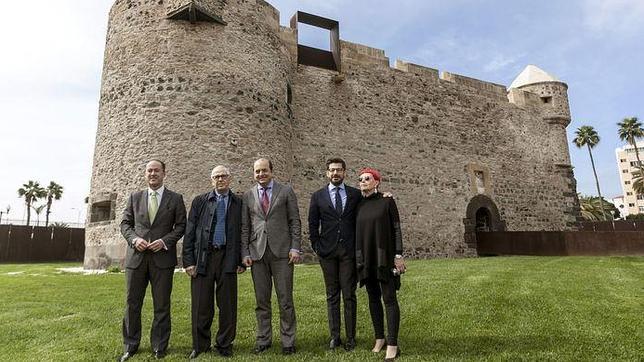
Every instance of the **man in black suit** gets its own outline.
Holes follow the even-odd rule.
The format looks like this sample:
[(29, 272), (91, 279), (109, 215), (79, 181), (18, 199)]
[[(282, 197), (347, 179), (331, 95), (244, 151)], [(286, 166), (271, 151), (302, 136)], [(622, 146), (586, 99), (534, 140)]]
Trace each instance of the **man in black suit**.
[(232, 356), (232, 344), (236, 335), (237, 313), (237, 274), (246, 271), (241, 262), (241, 222), (242, 200), (230, 190), (231, 176), (229, 170), (223, 166), (216, 166), (211, 173), (212, 191), (198, 196), (192, 202), (183, 244), (182, 260), (186, 273), (191, 276), (192, 326), (193, 349), (189, 357), (191, 359), (198, 357), (201, 353), (209, 351), (211, 342), (211, 328), (214, 315), (214, 301), (216, 293), (216, 304), (219, 311), (218, 328), (215, 347), (220, 355), (226, 357)]
[(177, 264), (176, 242), (183, 236), (186, 225), (186, 210), (182, 196), (164, 187), (163, 182), (166, 176), (164, 163), (159, 160), (151, 160), (145, 166), (145, 178), (148, 189), (130, 194), (120, 227), (128, 245), (126, 256), (127, 301), (122, 327), (125, 351), (120, 360), (125, 361), (137, 352), (141, 338), (141, 311), (148, 283), (152, 285), (152, 294), (154, 309), (154, 318), (152, 324), (150, 339), (154, 355), (157, 359), (165, 357), (171, 330), (170, 299), (172, 287), (174, 268)]
[(356, 209), (361, 197), (360, 190), (344, 184), (346, 165), (345, 161), (339, 158), (331, 158), (326, 163), (326, 175), (330, 183), (313, 194), (311, 198), (308, 219), (311, 244), (313, 249), (318, 256), (323, 273), (326, 289), (328, 317), (331, 337), (329, 348), (334, 349), (342, 344), (340, 336), (340, 294), (343, 300), (346, 338), (345, 349), (349, 351), (355, 348), (356, 312), (356, 277), (355, 254), (355, 229)]

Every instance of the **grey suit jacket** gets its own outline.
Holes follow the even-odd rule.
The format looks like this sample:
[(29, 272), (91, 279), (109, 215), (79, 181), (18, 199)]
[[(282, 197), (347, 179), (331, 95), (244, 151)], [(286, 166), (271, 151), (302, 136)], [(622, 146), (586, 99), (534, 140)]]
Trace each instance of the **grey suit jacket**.
[(254, 260), (262, 259), (268, 244), (275, 255), (281, 258), (287, 258), (290, 249), (301, 249), (301, 224), (296, 196), (294, 190), (289, 186), (274, 181), (268, 214), (264, 214), (258, 195), (258, 185), (253, 186), (243, 197), (242, 222), (242, 257), (249, 256)]
[[(150, 253), (153, 257), (154, 264), (159, 268), (171, 268), (177, 265), (176, 243), (183, 236), (186, 226), (186, 210), (182, 195), (165, 188), (154, 223), (150, 223), (148, 212), (147, 189), (133, 193), (130, 196), (120, 225), (121, 231), (127, 242), (126, 268), (137, 268), (142, 261), (144, 253)], [(150, 251), (139, 252), (134, 246), (133, 239), (139, 237), (150, 242), (159, 239), (163, 240), (167, 248), (154, 253)]]

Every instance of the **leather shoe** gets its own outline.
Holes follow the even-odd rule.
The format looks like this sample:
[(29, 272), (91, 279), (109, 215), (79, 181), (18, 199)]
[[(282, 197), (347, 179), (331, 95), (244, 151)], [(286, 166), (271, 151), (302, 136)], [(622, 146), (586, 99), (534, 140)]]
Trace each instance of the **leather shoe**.
[(342, 342), (340, 338), (334, 338), (330, 340), (329, 345), (329, 349), (333, 350), (336, 348), (341, 346), (342, 344)]
[(192, 350), (188, 358), (190, 359), (194, 359), (198, 357), (201, 353), (206, 353), (210, 351), (212, 349), (209, 347), (204, 350), (205, 351)]
[(135, 353), (135, 352), (126, 351), (118, 360), (120, 362), (124, 362), (131, 358)]
[(292, 347), (283, 347), (282, 349), (282, 353), (285, 355), (289, 355), (294, 354), (296, 353), (296, 349), (295, 346), (290, 346)]
[(347, 341), (344, 345), (344, 349), (347, 351), (352, 351), (356, 346), (356, 342), (354, 338), (351, 338), (347, 340)]
[(225, 348), (217, 345), (215, 347), (220, 356), (225, 357), (232, 357), (233, 353), (232, 350), (232, 346), (226, 347)]
[(163, 359), (166, 355), (166, 351), (162, 350), (157, 350), (159, 351), (154, 351), (153, 356), (154, 354), (155, 359)]
[(271, 345), (256, 345), (253, 351), (254, 354), (259, 354), (264, 352), (271, 348)]

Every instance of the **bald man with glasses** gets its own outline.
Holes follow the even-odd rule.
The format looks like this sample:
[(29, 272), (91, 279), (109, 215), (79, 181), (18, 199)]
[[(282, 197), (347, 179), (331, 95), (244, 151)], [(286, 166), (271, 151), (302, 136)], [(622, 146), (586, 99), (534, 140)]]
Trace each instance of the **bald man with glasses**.
[(183, 264), (186, 272), (191, 278), (192, 324), (193, 349), (188, 358), (197, 358), (200, 354), (211, 350), (211, 328), (214, 316), (215, 299), (219, 313), (217, 333), (214, 346), (219, 354), (224, 357), (232, 356), (232, 344), (236, 335), (237, 313), (237, 274), (245, 271), (241, 257), (241, 220), (242, 200), (230, 190), (231, 177), (230, 172), (225, 166), (216, 166), (211, 173), (212, 190), (196, 197), (192, 203), (189, 214), (187, 227), (183, 245)]

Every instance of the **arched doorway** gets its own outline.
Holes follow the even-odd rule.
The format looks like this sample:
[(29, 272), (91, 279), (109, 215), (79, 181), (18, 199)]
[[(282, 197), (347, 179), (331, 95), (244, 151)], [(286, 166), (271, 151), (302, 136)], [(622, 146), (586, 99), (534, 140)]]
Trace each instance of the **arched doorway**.
[(485, 207), (481, 207), (476, 211), (475, 218), (475, 232), (487, 232), (492, 231), (490, 211)]
[(465, 229), (464, 232), (464, 239), (469, 248), (476, 249), (477, 245), (476, 238), (476, 232), (506, 231), (505, 222), (501, 220), (500, 214), (496, 205), (490, 197), (481, 194), (472, 198), (468, 204), (465, 217), (463, 220)]

